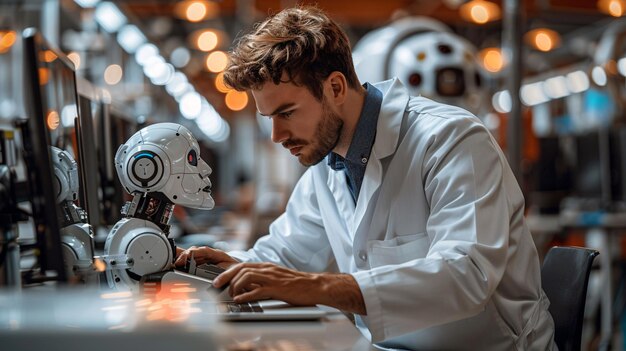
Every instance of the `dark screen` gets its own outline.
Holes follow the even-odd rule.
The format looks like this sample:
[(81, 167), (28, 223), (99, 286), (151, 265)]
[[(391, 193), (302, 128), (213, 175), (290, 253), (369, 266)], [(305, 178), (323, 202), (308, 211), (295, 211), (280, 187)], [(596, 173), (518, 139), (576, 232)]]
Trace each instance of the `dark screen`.
[(36, 239), (37, 258), (41, 272), (45, 275), (51, 271), (56, 273), (56, 280), (67, 281), (62, 255), (59, 219), (59, 210), (53, 190), (54, 175), (50, 158), (49, 146), (55, 144), (61, 133), (61, 119), (74, 118), (77, 114), (76, 84), (73, 64), (58, 50), (50, 46), (36, 30), (30, 28), (23, 31), (24, 49), (25, 102), (28, 118), (22, 129), (22, 136), (27, 177), (29, 185)]

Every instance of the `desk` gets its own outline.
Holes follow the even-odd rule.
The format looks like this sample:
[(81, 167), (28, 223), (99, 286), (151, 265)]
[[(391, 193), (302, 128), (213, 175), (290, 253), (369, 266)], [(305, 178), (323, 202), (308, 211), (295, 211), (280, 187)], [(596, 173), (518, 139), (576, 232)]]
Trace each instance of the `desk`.
[[(181, 303), (173, 300), (167, 303), (145, 305), (145, 300), (132, 298), (130, 293), (116, 292), (110, 293), (87, 289), (55, 289), (53, 285), (47, 284), (22, 291), (0, 291), (0, 348), (8, 350), (37, 350), (60, 351), (87, 350), (96, 351), (129, 350), (169, 351), (174, 350), (197, 351), (316, 351), (321, 350), (346, 351), (377, 350), (369, 342), (344, 315), (336, 310), (324, 307), (330, 311), (323, 319), (315, 321), (293, 321), (219, 322), (213, 313), (204, 313), (201, 309), (189, 308), (197, 305)], [(160, 305), (160, 309), (151, 308)]]
[(224, 351), (245, 351), (268, 350), (285, 351), (289, 350), (308, 351), (328, 350), (343, 351), (379, 350), (372, 346), (368, 340), (364, 338), (356, 328), (343, 314), (335, 313), (329, 315), (320, 321), (260, 322), (232, 322), (224, 323), (222, 331), (218, 337), (220, 345), (224, 347)]

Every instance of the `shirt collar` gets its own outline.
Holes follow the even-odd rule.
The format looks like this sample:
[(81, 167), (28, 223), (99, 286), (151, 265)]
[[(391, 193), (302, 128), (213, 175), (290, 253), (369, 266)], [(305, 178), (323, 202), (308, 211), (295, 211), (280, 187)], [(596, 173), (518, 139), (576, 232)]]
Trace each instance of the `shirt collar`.
[(366, 165), (368, 161), (375, 138), (378, 118), (383, 98), (382, 92), (371, 84), (366, 83), (362, 86), (366, 89), (366, 93), (362, 110), (345, 159), (341, 156), (333, 152), (328, 155), (328, 165), (334, 170), (343, 169), (345, 161)]

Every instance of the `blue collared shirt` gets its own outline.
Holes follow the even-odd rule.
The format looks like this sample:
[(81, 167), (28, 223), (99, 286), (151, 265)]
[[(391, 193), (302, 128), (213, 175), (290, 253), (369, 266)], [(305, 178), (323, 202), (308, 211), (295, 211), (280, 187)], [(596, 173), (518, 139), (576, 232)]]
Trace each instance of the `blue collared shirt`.
[(333, 170), (337, 171), (344, 170), (346, 175), (348, 186), (354, 202), (356, 203), (364, 177), (366, 168), (374, 142), (376, 134), (378, 116), (380, 111), (383, 97), (382, 92), (369, 83), (364, 83), (367, 92), (364, 101), (363, 107), (352, 140), (345, 158), (333, 152), (328, 155), (328, 164)]

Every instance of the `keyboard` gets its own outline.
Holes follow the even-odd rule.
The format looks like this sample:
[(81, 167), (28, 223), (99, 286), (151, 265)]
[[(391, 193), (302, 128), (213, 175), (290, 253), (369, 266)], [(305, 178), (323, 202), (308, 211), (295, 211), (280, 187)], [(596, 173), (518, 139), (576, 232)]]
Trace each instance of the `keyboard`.
[(246, 312), (260, 313), (263, 312), (262, 308), (260, 307), (258, 303), (254, 302), (248, 303), (240, 303), (228, 302), (226, 304), (229, 312), (233, 313)]
[(202, 265), (198, 265), (195, 269), (195, 272), (190, 272), (191, 274), (208, 279), (212, 281), (213, 280), (220, 274), (225, 271), (225, 269), (219, 266), (212, 264), (200, 264)]

